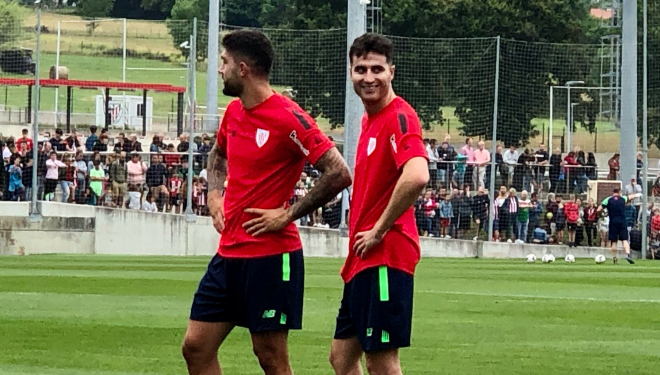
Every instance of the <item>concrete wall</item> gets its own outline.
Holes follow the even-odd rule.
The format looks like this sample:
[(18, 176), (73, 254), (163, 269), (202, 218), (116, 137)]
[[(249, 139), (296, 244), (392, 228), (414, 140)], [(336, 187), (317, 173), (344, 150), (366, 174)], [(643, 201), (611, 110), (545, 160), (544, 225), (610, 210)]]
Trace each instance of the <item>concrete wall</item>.
[[(28, 215), (29, 202), (1, 202), (0, 207), (0, 255), (13, 255), (55, 253), (91, 253), (109, 255), (167, 255), (182, 256), (199, 255), (212, 256), (218, 247), (219, 236), (213, 227), (209, 217), (197, 217), (195, 222), (187, 222), (185, 215), (177, 215), (105, 208), (49, 202), (39, 202), (43, 218), (42, 222), (30, 222)], [(593, 257), (598, 254), (610, 254), (607, 249), (582, 247), (571, 249), (565, 246), (549, 246), (432, 238), (421, 238), (422, 257), (480, 258), (523, 259), (529, 253), (535, 254), (539, 259), (543, 254), (552, 253), (558, 260), (570, 252), (578, 258)], [(304, 227), (299, 229), (306, 256), (344, 258), (348, 251), (348, 239), (340, 236), (337, 230)]]

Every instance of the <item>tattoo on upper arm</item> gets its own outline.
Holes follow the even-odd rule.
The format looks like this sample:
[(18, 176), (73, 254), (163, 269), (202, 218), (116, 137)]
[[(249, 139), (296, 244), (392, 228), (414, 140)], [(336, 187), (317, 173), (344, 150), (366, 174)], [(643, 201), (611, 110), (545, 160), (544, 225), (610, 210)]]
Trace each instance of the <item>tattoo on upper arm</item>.
[(227, 165), (226, 152), (215, 143), (208, 155), (207, 173), (208, 189), (209, 192), (215, 190), (222, 190), (227, 176)]
[(313, 189), (303, 198), (290, 207), (289, 211), (294, 220), (311, 213), (318, 208), (330, 201), (351, 184), (351, 179), (349, 171), (345, 161), (336, 148), (332, 148), (320, 157), (314, 165), (315, 168), (321, 172), (321, 176)]

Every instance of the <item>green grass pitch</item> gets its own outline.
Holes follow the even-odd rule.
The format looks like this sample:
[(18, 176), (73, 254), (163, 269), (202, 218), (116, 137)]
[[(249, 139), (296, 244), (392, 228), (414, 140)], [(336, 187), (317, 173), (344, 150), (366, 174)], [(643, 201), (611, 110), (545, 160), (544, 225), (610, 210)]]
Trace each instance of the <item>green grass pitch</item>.
[[(634, 266), (597, 265), (591, 260), (578, 259), (577, 263), (527, 264), (522, 260), (483, 260), (423, 259), (417, 273), (412, 347), (401, 351), (405, 374), (658, 374), (660, 369), (660, 263), (642, 262)], [(209, 259), (204, 258), (53, 256), (0, 257), (0, 375), (50, 375), (183, 374), (185, 369), (180, 350), (192, 296)], [(290, 344), (292, 363), (297, 374), (332, 374), (327, 358), (342, 286), (338, 273), (341, 259), (307, 259), (304, 330), (291, 333)], [(260, 369), (252, 354), (247, 331), (237, 328), (221, 348), (220, 359), (226, 374), (260, 374)]]

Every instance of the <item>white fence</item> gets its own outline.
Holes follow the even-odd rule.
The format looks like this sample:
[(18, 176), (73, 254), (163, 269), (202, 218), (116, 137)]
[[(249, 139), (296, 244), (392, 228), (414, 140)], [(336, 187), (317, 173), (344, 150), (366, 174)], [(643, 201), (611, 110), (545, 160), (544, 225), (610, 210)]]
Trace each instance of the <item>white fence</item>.
[[(53, 202), (40, 202), (44, 220), (36, 223), (30, 222), (28, 214), (28, 202), (1, 202), (0, 207), (0, 255), (22, 255), (58, 253), (124, 255), (212, 256), (215, 252), (219, 241), (219, 235), (215, 232), (210, 217), (200, 217), (194, 222), (187, 222), (185, 215), (177, 215), (57, 203)], [(422, 257), (483, 258), (506, 258), (521, 259), (531, 252), (538, 257), (550, 252), (558, 259), (572, 252), (577, 258), (591, 258), (600, 253), (609, 254), (609, 249), (580, 247), (569, 250), (566, 246), (552, 246), (421, 238)], [(340, 236), (337, 230), (302, 227), (300, 232), (306, 256), (317, 257), (345, 257), (348, 250), (348, 239)]]

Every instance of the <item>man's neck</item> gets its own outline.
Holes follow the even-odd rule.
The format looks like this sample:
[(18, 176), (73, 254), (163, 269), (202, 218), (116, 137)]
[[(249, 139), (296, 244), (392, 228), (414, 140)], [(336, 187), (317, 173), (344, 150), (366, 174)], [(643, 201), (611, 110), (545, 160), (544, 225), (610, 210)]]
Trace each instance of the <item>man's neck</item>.
[(394, 92), (391, 87), (387, 94), (378, 100), (373, 102), (367, 102), (363, 101), (365, 108), (366, 112), (371, 116), (375, 115), (381, 111), (386, 107), (396, 98), (396, 94)]
[(272, 89), (267, 81), (259, 81), (254, 84), (246, 85), (243, 92), (239, 97), (245, 109), (250, 109), (260, 104), (270, 98), (274, 94)]

